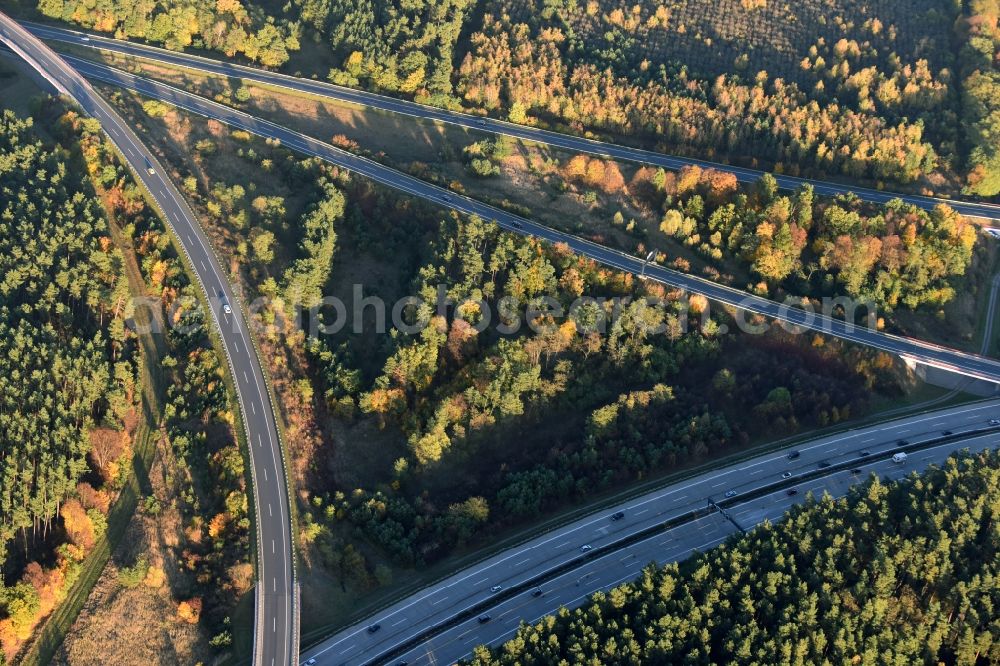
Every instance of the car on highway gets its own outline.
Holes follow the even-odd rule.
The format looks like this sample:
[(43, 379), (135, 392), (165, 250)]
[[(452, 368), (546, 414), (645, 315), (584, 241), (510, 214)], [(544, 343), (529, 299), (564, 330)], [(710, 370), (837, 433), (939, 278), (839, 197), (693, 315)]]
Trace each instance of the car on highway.
[(909, 441), (905, 439), (901, 439), (896, 442), (896, 446), (900, 447), (907, 446), (909, 445)]
[(907, 454), (904, 452), (899, 452), (893, 455), (892, 460), (895, 463), (900, 464), (904, 463), (907, 459)]
[(317, 662), (316, 658), (311, 658), (304, 662), (303, 661), (303, 666), (314, 666)]
[(486, 119), (481, 118), (478, 120), (478, 124), (482, 126), (484, 126), (488, 123), (486, 123)]
[(791, 477), (792, 475), (793, 474), (789, 471), (785, 471), (787, 472), (783, 472), (781, 476), (782, 476), (783, 479), (787, 479)]
[(990, 419), (989, 421), (989, 425), (994, 426), (1000, 425), (1000, 419)]
[(737, 495), (737, 491), (733, 490), (729, 490), (725, 493), (725, 497), (730, 498), (728, 497), (733, 497)]
[(862, 472), (862, 470), (858, 468), (850, 469), (850, 473), (853, 475), (860, 475)]
[(483, 614), (478, 617), (478, 621), (480, 624), (484, 624), (490, 621), (491, 620), (491, 616), (487, 614)]
[(618, 511), (611, 515), (610, 518), (613, 521), (617, 521), (622, 519), (625, 517), (625, 513), (622, 511)]
[(952, 431), (948, 430), (941, 431), (943, 436), (949, 436), (953, 434)]
[(593, 549), (593, 546), (589, 544), (586, 544), (582, 546), (581, 545), (580, 550), (582, 552), (587, 552)]
[(860, 457), (867, 457), (871, 455), (869, 450), (863, 450), (858, 453), (859, 458)]
[(523, 224), (519, 222), (515, 221), (512, 224), (513, 228), (518, 229), (523, 229)]
[(373, 634), (380, 630), (381, 626), (377, 623), (368, 626), (366, 631), (370, 634)]
[(543, 595), (543, 593), (541, 589), (540, 588), (536, 588), (532, 591), (531, 596), (534, 597), (539, 597)]
[(496, 593), (502, 590), (503, 589), (502, 585), (495, 585), (490, 588), (491, 593)]
[(150, 161), (147, 157), (144, 157), (145, 168), (146, 172), (150, 175), (155, 175), (155, 170), (152, 165)]
[(223, 312), (227, 315), (231, 315), (232, 314), (232, 310), (231, 306), (227, 303), (223, 302), (222, 308)]
[(825, 460), (819, 462), (818, 465), (819, 468), (827, 468), (831, 466), (831, 462)]
[(793, 488), (786, 490), (786, 494), (789, 496), (794, 496), (798, 494), (798, 490), (794, 488)]
[(451, 201), (451, 196), (447, 194), (443, 194), (440, 197), (442, 201), (449, 202)]
[(792, 451), (786, 456), (788, 460), (793, 460), (798, 459), (801, 455), (799, 451)]

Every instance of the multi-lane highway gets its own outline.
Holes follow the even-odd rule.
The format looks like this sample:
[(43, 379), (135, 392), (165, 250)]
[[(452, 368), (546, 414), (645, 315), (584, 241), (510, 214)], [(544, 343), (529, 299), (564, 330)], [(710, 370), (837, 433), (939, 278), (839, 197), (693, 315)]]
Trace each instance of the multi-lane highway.
[(371, 160), (343, 150), (280, 125), (156, 81), (73, 56), (63, 56), (84, 76), (136, 91), (151, 98), (167, 102), (180, 108), (280, 142), (287, 148), (323, 159), (390, 187), (466, 214), (474, 214), (496, 223), (506, 230), (566, 245), (572, 250), (606, 265), (696, 293), (702, 294), (714, 301), (783, 321), (803, 330), (817, 331), (889, 352), (965, 376), (1000, 383), (1000, 362), (980, 356), (912, 339), (888, 334), (766, 299), (702, 278), (653, 264), (647, 265), (642, 259), (539, 224), (468, 197), (462, 196)]
[[(451, 111), (386, 96), (203, 57), (51, 26), (26, 24), (33, 33), (45, 39), (101, 49), (219, 75), (252, 81), (432, 121), (447, 123), (481, 131), (495, 133), (569, 150), (675, 169), (688, 165), (718, 168), (734, 173), (741, 182), (754, 182), (760, 178), (762, 171), (725, 165), (702, 160), (680, 157), (563, 134), (485, 117)], [(794, 189), (805, 183), (813, 184), (817, 193), (831, 196), (852, 191), (862, 199), (876, 203), (884, 203), (897, 197), (928, 210), (939, 203), (946, 202), (962, 214), (1000, 221), (1000, 205), (943, 199), (907, 194), (898, 194), (819, 180), (798, 178), (775, 174), (780, 187)]]
[[(640, 567), (651, 561), (664, 562), (685, 557), (694, 549), (704, 549), (721, 542), (738, 528), (717, 514), (678, 524), (667, 532), (658, 527), (705, 508), (709, 497), (727, 505), (727, 513), (744, 529), (780, 516), (792, 503), (802, 500), (808, 492), (838, 496), (870, 473), (897, 477), (940, 461), (965, 446), (978, 451), (1000, 443), (1000, 425), (990, 423), (1000, 416), (1000, 400), (991, 400), (908, 417), (817, 439), (710, 471), (578, 520), (482, 561), (382, 610), (303, 652), (302, 660), (315, 659), (318, 664), (359, 664), (378, 663), (443, 664), (468, 655), (474, 645), (508, 639), (522, 619), (531, 621), (560, 607), (580, 604), (588, 594), (636, 576)], [(911, 451), (905, 464), (892, 463), (890, 454), (906, 449)], [(491, 616), (488, 622), (478, 622), (483, 614)]]
[(162, 218), (172, 229), (211, 306), (212, 318), (218, 326), (243, 417), (252, 468), (257, 540), (256, 632), (254, 644), (255, 663), (264, 666), (285, 666), (296, 662), (298, 623), (294, 573), (295, 567), (283, 455), (266, 382), (244, 313), (208, 240), (190, 209), (156, 160), (117, 113), (93, 90), (89, 83), (56, 54), (4, 14), (0, 14), (0, 39), (63, 93), (75, 99), (85, 113), (99, 120), (102, 127), (151, 196)]

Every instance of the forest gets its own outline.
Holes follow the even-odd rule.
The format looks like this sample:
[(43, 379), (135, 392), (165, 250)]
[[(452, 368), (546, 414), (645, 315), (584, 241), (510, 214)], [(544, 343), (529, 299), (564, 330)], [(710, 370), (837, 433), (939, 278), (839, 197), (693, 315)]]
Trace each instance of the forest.
[(1000, 633), (996, 621), (1000, 540), (995, 525), (1000, 488), (1000, 457), (993, 453), (951, 458), (943, 467), (887, 485), (874, 478), (842, 499), (814, 498), (794, 507), (779, 524), (764, 524), (705, 553), (661, 567), (650, 564), (636, 580), (596, 594), (576, 610), (562, 609), (530, 626), (523, 624), (514, 637), (497, 649), (477, 648), (469, 664), (761, 663), (944, 663), (966, 665), (993, 663), (1000, 659)]
[(0, 603), (0, 641), (8, 657), (29, 634), (40, 616), (51, 610), (71, 583), (80, 561), (103, 531), (108, 507), (130, 467), (130, 439), (135, 426), (136, 369), (134, 344), (124, 326), (132, 305), (119, 250), (112, 244), (103, 210), (79, 165), (81, 144), (93, 140), (79, 131), (60, 132), (61, 144), (42, 140), (31, 121), (4, 109), (0, 114), (0, 312), (0, 463), (3, 469), (0, 485), (0, 559), (3, 563)]
[[(928, 212), (897, 199), (877, 208), (849, 195), (832, 200), (815, 196), (812, 186), (805, 185), (789, 195), (780, 193), (772, 175), (766, 174), (750, 188), (739, 188), (733, 174), (687, 166), (676, 173), (645, 168), (638, 171), (629, 187), (664, 212), (658, 231), (691, 249), (715, 267), (736, 266), (761, 282), (748, 284), (747, 288), (762, 295), (781, 296), (781, 292), (809, 298), (848, 296), (857, 301), (874, 303), (881, 314), (888, 315), (901, 306), (914, 311), (923, 306), (940, 306), (953, 298), (957, 281), (965, 275), (971, 263), (977, 238), (976, 226), (943, 204)], [(562, 170), (567, 179), (586, 177), (593, 161), (580, 156), (567, 163)], [(657, 244), (651, 236), (644, 236), (645, 243)]]
[(961, 51), (962, 67), (962, 93), (965, 129), (969, 152), (969, 171), (966, 191), (971, 194), (993, 196), (1000, 193), (1000, 24), (1000, 2), (996, 0), (971, 0), (959, 26), (964, 33), (965, 43)]
[(910, 185), (919, 190), (994, 196), (1000, 189), (1000, 159), (997, 154), (997, 0), (920, 0), (909, 6), (841, 0), (831, 3), (702, 2), (638, 3), (629, 6), (610, 1), (508, 0), (485, 7), (468, 0), (432, 0), (352, 3), (341, 0), (292, 0), (276, 12), (263, 4), (224, 0), (176, 5), (154, 0), (131, 4), (115, 1), (37, 0), (42, 15), (130, 38), (140, 38), (172, 48), (208, 49), (268, 66), (325, 76), (335, 83), (408, 96), (422, 102), (485, 113), (520, 123), (538, 124), (582, 134), (591, 131), (669, 152), (690, 154), (797, 175), (841, 176), (877, 184)]

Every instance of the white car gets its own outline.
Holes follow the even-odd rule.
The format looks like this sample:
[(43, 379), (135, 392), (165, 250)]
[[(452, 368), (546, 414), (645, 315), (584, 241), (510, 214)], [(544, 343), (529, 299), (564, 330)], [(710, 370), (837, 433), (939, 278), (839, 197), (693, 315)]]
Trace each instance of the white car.
[(787, 471), (783, 473), (782, 476), (783, 479), (787, 479), (791, 477), (792, 475), (792, 473), (788, 471)]
[(1000, 419), (990, 419), (989, 424), (995, 426), (1000, 425)]
[(502, 585), (495, 585), (491, 587), (491, 593), (496, 593), (502, 590)]
[(737, 491), (733, 490), (729, 490), (725, 493), (725, 497), (729, 498), (737, 495)]
[(222, 307), (223, 311), (226, 315), (231, 315), (232, 311), (231, 307), (228, 303), (224, 303)]
[(593, 549), (593, 545), (587, 544), (582, 546), (581, 546), (580, 550), (581, 552), (585, 552), (589, 551)]

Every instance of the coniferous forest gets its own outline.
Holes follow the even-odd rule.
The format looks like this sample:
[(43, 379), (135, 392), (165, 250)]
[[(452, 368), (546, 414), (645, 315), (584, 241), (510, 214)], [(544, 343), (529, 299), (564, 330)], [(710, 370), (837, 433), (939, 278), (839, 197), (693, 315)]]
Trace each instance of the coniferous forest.
[(843, 500), (820, 498), (795, 508), (779, 524), (760, 527), (745, 536), (679, 564), (647, 567), (636, 580), (595, 595), (578, 610), (562, 610), (532, 626), (523, 625), (515, 637), (494, 651), (478, 648), (472, 665), (712, 663), (769, 664), (917, 663), (986, 664), (1000, 660), (1000, 628), (996, 616), (1000, 597), (1000, 533), (996, 527), (1000, 503), (1000, 457), (995, 453), (950, 460), (943, 468), (887, 486), (875, 478)]

